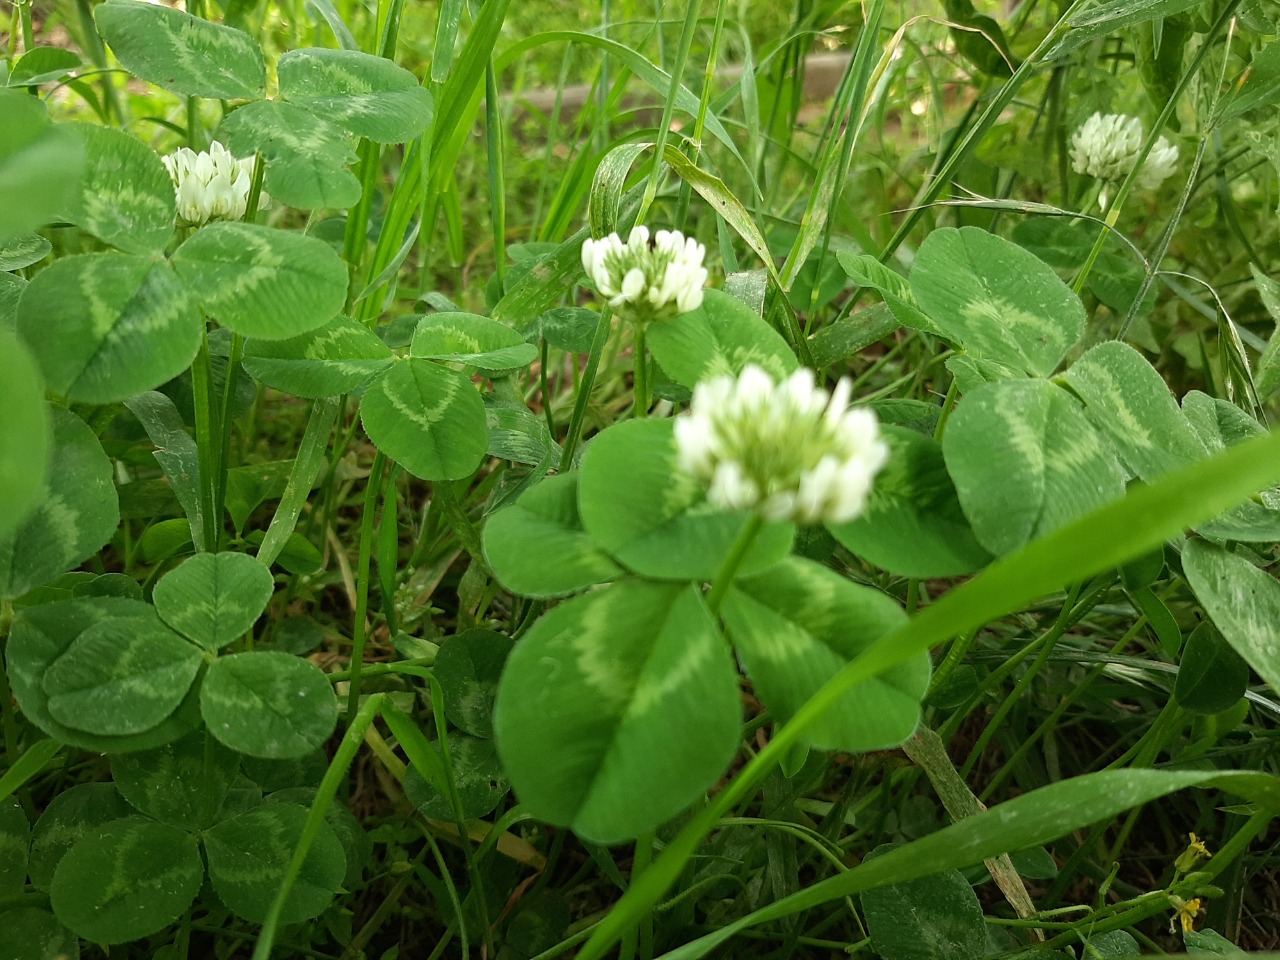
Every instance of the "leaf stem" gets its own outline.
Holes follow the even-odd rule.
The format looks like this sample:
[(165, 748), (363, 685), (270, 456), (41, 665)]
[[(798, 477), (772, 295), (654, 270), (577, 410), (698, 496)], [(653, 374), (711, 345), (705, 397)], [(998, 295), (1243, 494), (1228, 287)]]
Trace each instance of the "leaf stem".
[(650, 388), (648, 376), (648, 363), (646, 339), (646, 327), (644, 322), (640, 321), (634, 324), (633, 358), (634, 366), (634, 394), (633, 417), (638, 418), (647, 418), (651, 402)]
[(367, 635), (367, 616), (374, 519), (376, 512), (376, 502), (386, 463), (386, 456), (380, 450), (375, 456), (366, 485), (360, 531), (358, 562), (358, 570), (356, 578), (356, 606), (353, 625), (347, 712), (347, 718), (356, 718), (359, 699), (364, 651)]
[(707, 605), (712, 615), (717, 617), (727, 591), (763, 526), (765, 520), (759, 513), (752, 513), (734, 541), (717, 574), (707, 597)]
[(564, 473), (571, 468), (574, 453), (582, 431), (586, 410), (600, 360), (612, 329), (611, 311), (607, 307), (602, 313), (593, 338), (587, 363), (580, 381), (558, 471)]

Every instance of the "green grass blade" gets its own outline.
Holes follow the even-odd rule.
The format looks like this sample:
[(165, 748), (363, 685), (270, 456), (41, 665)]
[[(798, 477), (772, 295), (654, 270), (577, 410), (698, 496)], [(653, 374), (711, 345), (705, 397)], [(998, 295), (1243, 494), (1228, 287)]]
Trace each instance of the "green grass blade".
[(47, 738), (35, 742), (19, 757), (13, 763), (0, 779), (0, 802), (6, 800), (41, 771), (47, 763), (55, 757), (63, 748), (63, 744)]

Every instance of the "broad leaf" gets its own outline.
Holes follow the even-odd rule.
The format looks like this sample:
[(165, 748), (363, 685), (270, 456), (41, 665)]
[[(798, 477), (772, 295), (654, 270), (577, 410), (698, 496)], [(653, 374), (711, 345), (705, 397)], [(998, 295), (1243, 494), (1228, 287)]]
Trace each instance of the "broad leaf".
[(11, 271), (18, 270), (37, 263), (50, 253), (52, 246), (49, 240), (39, 234), (32, 233), (14, 237), (5, 242), (0, 242), (0, 271)]
[[(453, 786), (457, 794), (461, 815), (465, 819), (476, 819), (490, 814), (510, 789), (493, 742), (450, 730), (447, 739), (450, 755)], [(405, 781), (406, 798), (426, 817), (453, 822), (455, 814), (451, 800), (437, 790), (412, 767)], [(432, 745), (431, 749), (439, 750), (438, 745)]]
[(409, 354), (414, 357), (452, 361), (490, 371), (505, 371), (526, 366), (537, 356), (537, 346), (527, 342), (525, 336), (503, 323), (479, 315), (460, 313), (442, 313), (425, 316), (417, 323)]
[(16, 615), (6, 650), (9, 682), (25, 717), (56, 740), (89, 750), (112, 753), (155, 748), (185, 735), (200, 722), (191, 699), (183, 703), (176, 712), (157, 725), (137, 735), (109, 736), (86, 732), (61, 723), (51, 715), (43, 683), (47, 673), (80, 636), (95, 625), (115, 620), (147, 629), (163, 629), (151, 608), (143, 603), (119, 598), (101, 598), (90, 600), (72, 600), (26, 608)]
[(8, 898), (21, 895), (25, 889), (31, 833), (30, 825), (20, 803), (16, 798), (0, 801), (0, 897)]
[(1083, 402), (1090, 422), (1113, 442), (1121, 458), (1134, 474), (1148, 481), (1170, 470), (1205, 457), (1208, 453), (1158, 373), (1134, 348), (1118, 341), (1109, 341), (1089, 349), (1064, 375), (1065, 381)]
[[(1251, 437), (1263, 435), (1266, 431), (1258, 422), (1233, 403), (1210, 397), (1198, 391), (1192, 391), (1183, 398), (1182, 411), (1200, 441), (1210, 453), (1215, 453)], [(1273, 488), (1262, 493), (1261, 502), (1247, 501), (1226, 514), (1196, 529), (1208, 537), (1264, 543), (1280, 540), (1280, 490)]]
[(1184, 547), (1182, 558), (1184, 572), (1190, 585), (1216, 627), (1231, 646), (1275, 692), (1280, 692), (1280, 603), (1280, 582), (1242, 556), (1202, 540), (1191, 540)]
[(161, 259), (116, 253), (98, 253), (61, 258), (37, 274), (25, 290), (18, 311), (18, 329), (35, 354), (51, 391), (91, 404), (115, 402), (162, 385), (188, 368), (199, 349), (201, 328), (197, 305), (170, 266)]
[(95, 16), (99, 31), (123, 65), (138, 77), (181, 95), (219, 99), (260, 99), (265, 91), (265, 65), (261, 49), (249, 35), (234, 28), (218, 25), (172, 8), (131, 0), (112, 0), (97, 6)]
[(144, 144), (128, 134), (114, 128), (89, 123), (75, 123), (68, 126), (81, 140), (84, 146), (85, 170), (78, 189), (64, 209), (64, 218), (105, 242), (126, 252), (140, 254), (162, 253), (174, 231), (176, 212), (175, 188), (169, 174), (158, 156)]
[(51, 887), (52, 908), (58, 919), (81, 938), (100, 944), (123, 943), (151, 935), (176, 920), (191, 903), (203, 882), (204, 870), (195, 838), (182, 830), (137, 816), (111, 823), (77, 842), (59, 863)]
[(1006, 554), (1124, 494), (1124, 476), (1108, 442), (1096, 432), (1071, 395), (1048, 380), (1022, 380), (982, 385), (966, 395), (948, 423), (942, 449), (962, 505), (980, 544), (995, 554)]
[(556, 606), (515, 646), (499, 687), (495, 717), (498, 748), (521, 805), (532, 817), (570, 827), (586, 839), (610, 843), (634, 837), (673, 817), (698, 798), (724, 772), (735, 751), (740, 720), (737, 676), (726, 646), (695, 587), (627, 581)]
[[(204, 833), (210, 880), (221, 901), (241, 918), (260, 923), (276, 897), (307, 820), (307, 808), (290, 803), (268, 803), (215, 825)], [(344, 881), (346, 862), (341, 843), (328, 823), (322, 821), (278, 919), (281, 924), (295, 924), (316, 917), (327, 908)]]
[(14, 62), (7, 78), (7, 85), (11, 87), (33, 87), (59, 80), (83, 65), (79, 56), (73, 51), (58, 46), (33, 46)]
[(433, 99), (412, 74), (388, 60), (358, 51), (306, 48), (287, 52), (279, 58), (278, 71), (281, 94), (290, 101), (344, 128), (353, 134), (383, 143), (402, 143), (417, 137), (430, 126), (433, 115)]
[(1175, 688), (1175, 696), (1179, 705), (1196, 714), (1211, 716), (1231, 708), (1244, 696), (1249, 680), (1249, 667), (1211, 623), (1200, 623), (1191, 633), (1184, 648), (1179, 665)]
[(251, 156), (259, 150), (266, 162), (264, 189), (274, 200), (289, 206), (304, 209), (331, 208), (344, 209), (360, 202), (361, 182), (347, 167), (358, 159), (348, 143), (348, 134), (321, 117), (283, 101), (264, 100), (248, 104), (228, 114), (220, 128), (225, 144), (236, 156)]
[(347, 290), (347, 267), (328, 244), (316, 238), (292, 232), (244, 223), (220, 222), (201, 227), (173, 254), (174, 267), (194, 298), (208, 315), (245, 337), (272, 340), (287, 339), (324, 325), (342, 309)]
[(265, 609), (274, 591), (274, 580), (269, 570), (253, 557), (246, 554), (225, 552), (215, 554), (203, 553), (190, 557), (159, 580), (154, 587), (153, 598), (157, 613), (169, 626), (209, 651), (215, 651), (231, 643), (249, 630)]
[(239, 756), (223, 747), (206, 731), (200, 731), (158, 749), (118, 755), (111, 761), (111, 775), (115, 786), (128, 802), (140, 812), (163, 823), (192, 831), (199, 831), (212, 824), (221, 810), (239, 770)]
[(0, 538), (0, 598), (15, 597), (81, 563), (104, 545), (113, 535), (120, 521), (118, 501), (112, 478), (112, 466), (92, 430), (72, 413), (60, 407), (48, 406), (52, 426), (50, 462), (58, 466), (50, 474), (37, 505), (15, 529)]
[(472, 383), (463, 375), (431, 361), (409, 358), (396, 363), (368, 387), (361, 401), (361, 421), (371, 441), (386, 455), (401, 464), (409, 473), (426, 480), (453, 480), (471, 476), (483, 461), (487, 448), (487, 431), (484, 404)]
[[(747, 514), (725, 512), (708, 506), (701, 482), (678, 469), (672, 421), (648, 419), (623, 422), (604, 431), (586, 448), (579, 480), (579, 507), (583, 526), (592, 539), (628, 568), (647, 577), (678, 580), (712, 580), (748, 518)], [(796, 532), (793, 524), (766, 524), (739, 568), (740, 576), (758, 572), (781, 560), (790, 550)]]
[(84, 167), (84, 149), (79, 139), (63, 125), (51, 125), (42, 99), (13, 90), (0, 90), (0, 242), (26, 234), (56, 218), (58, 213), (75, 192)]
[(96, 833), (104, 825), (130, 816), (133, 811), (110, 782), (90, 783), (71, 785), (52, 798), (33, 829), (30, 853), (30, 875), (33, 887), (47, 893), (52, 883), (55, 871), (62, 858), (82, 837)]
[(1049, 376), (1084, 332), (1085, 312), (1079, 300), (1049, 266), (1019, 246), (976, 227), (938, 229), (930, 233), (919, 249), (911, 270), (910, 285), (920, 306), (946, 336), (968, 352), (982, 358), (994, 360), (1038, 376)]
[(623, 571), (583, 529), (578, 507), (578, 477), (575, 472), (544, 479), (513, 504), (491, 515), (484, 527), (484, 552), (499, 581), (510, 591), (526, 596), (551, 597), (568, 595), (593, 584), (615, 579)]
[(0, 912), (0, 956), (6, 960), (79, 960), (81, 953), (77, 937), (67, 929), (48, 911), (34, 907), (21, 907)]
[[(894, 600), (872, 588), (856, 585), (815, 562), (791, 557), (760, 575), (736, 580), (723, 608), (724, 621), (761, 700), (783, 720), (789, 719), (829, 677), (882, 636), (905, 622), (905, 616)], [(847, 695), (806, 732), (805, 742), (820, 749), (862, 751), (891, 747), (912, 735), (920, 719), (920, 703), (928, 684), (930, 669), (928, 655), (921, 655), (908, 664), (897, 667)]]
[(762, 367), (776, 380), (784, 378), (799, 366), (787, 342), (760, 317), (734, 297), (716, 290), (705, 290), (702, 307), (672, 319), (651, 324), (648, 329), (648, 344), (653, 356), (668, 376), (684, 386), (692, 388), (699, 380), (722, 375), (737, 375), (748, 363)]
[(992, 555), (980, 545), (962, 511), (939, 444), (930, 437), (909, 429), (882, 425), (881, 431), (892, 452), (886, 465), (876, 477), (864, 514), (851, 521), (828, 527), (840, 544), (872, 563), (898, 575), (921, 578), (949, 577), (973, 572), (988, 563)]
[(0, 409), (5, 412), (0, 418), (0, 489), (5, 493), (0, 499), (0, 544), (38, 504), (44, 489), (49, 468), (50, 418), (44, 400), (44, 387), (33, 358), (14, 334), (0, 328)]
[(860, 899), (873, 948), (883, 960), (939, 960), (943, 958), (980, 957), (988, 953), (986, 925), (982, 908), (972, 887), (960, 872), (954, 869), (866, 891)]
[(264, 651), (224, 656), (213, 663), (205, 677), (200, 694), (201, 712), (210, 731), (224, 744), (237, 752), (265, 759), (295, 758), (311, 752), (323, 743), (333, 731), (337, 717), (336, 701), (329, 681), (318, 667), (306, 660), (281, 652)]
[(290, 339), (278, 341), (253, 340), (247, 344), (243, 363), (247, 371), (260, 383), (294, 395), (314, 400), (351, 392), (392, 364), (392, 352), (381, 339), (364, 325), (340, 315), (319, 328)]
[(199, 650), (150, 616), (104, 620), (85, 629), (49, 667), (42, 682), (49, 714), (59, 723), (86, 732), (106, 736), (138, 734), (154, 728), (172, 714), (183, 701), (203, 661)]
[(440, 644), (432, 670), (440, 686), (446, 715), (453, 724), (476, 737), (493, 738), (492, 714), (499, 678), (513, 645), (511, 639), (489, 630), (473, 629), (447, 638)]

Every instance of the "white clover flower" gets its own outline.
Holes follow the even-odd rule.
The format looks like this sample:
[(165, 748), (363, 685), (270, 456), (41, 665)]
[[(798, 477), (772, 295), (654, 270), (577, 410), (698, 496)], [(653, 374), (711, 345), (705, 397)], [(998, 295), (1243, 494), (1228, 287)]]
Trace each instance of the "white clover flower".
[[(199, 226), (213, 220), (241, 220), (246, 213), (254, 166), (253, 158), (237, 159), (219, 141), (212, 141), (208, 152), (197, 153), (185, 147), (162, 159), (175, 185), (179, 218), (186, 224)], [(259, 196), (259, 209), (266, 208), (270, 198), (263, 191)]]
[(1170, 143), (1164, 136), (1160, 136), (1148, 155), (1138, 175), (1138, 185), (1145, 189), (1155, 189), (1174, 172), (1179, 154), (1178, 148)]
[(708, 272), (702, 265), (706, 248), (692, 238), (685, 238), (681, 232), (660, 230), (651, 237), (647, 227), (635, 226), (624, 243), (616, 232), (599, 240), (588, 239), (583, 243), (581, 255), (584, 268), (611, 307), (620, 308), (626, 305), (636, 318), (642, 320), (666, 318), (693, 310), (701, 305)]
[(709, 504), (726, 510), (755, 510), (767, 520), (806, 523), (835, 523), (851, 520), (864, 510), (874, 477), (888, 459), (889, 449), (880, 436), (877, 417), (870, 409), (849, 409), (851, 382), (841, 378), (831, 396), (815, 384), (813, 371), (802, 368), (778, 384), (762, 368), (749, 364), (738, 377), (720, 376), (700, 382), (695, 388), (689, 414), (676, 419), (674, 426), (679, 468), (707, 483)]
[[(1133, 169), (1139, 157), (1144, 136), (1141, 121), (1136, 117), (1119, 114), (1102, 115), (1095, 112), (1073, 135), (1070, 147), (1070, 155), (1075, 172), (1097, 178), (1106, 186), (1124, 179)], [(1138, 174), (1138, 185), (1145, 189), (1154, 189), (1174, 172), (1179, 152), (1164, 136), (1160, 136), (1150, 151)]]

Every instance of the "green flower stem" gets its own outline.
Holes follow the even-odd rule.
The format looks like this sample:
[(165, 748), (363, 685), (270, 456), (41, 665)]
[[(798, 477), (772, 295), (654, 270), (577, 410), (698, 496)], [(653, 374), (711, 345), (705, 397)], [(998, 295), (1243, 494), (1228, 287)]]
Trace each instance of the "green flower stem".
[(580, 381), (558, 471), (563, 473), (568, 471), (572, 465), (574, 453), (582, 431), (586, 410), (600, 360), (612, 329), (612, 313), (607, 307), (602, 314), (591, 344), (588, 360)]
[(718, 616), (728, 589), (746, 556), (764, 525), (764, 518), (757, 513), (752, 513), (730, 548), (717, 574), (706, 599), (708, 608), (713, 616)]
[(635, 322), (634, 327), (633, 359), (634, 365), (634, 395), (633, 416), (637, 418), (647, 418), (651, 403), (651, 398), (648, 374), (648, 361), (646, 339), (646, 325), (642, 322)]
[(358, 566), (356, 577), (356, 606), (353, 625), (347, 712), (347, 718), (356, 718), (359, 699), (364, 651), (367, 635), (367, 616), (374, 519), (376, 512), (376, 502), (386, 463), (386, 457), (379, 451), (375, 456), (366, 485), (360, 531)]
[(191, 369), (199, 470), (199, 489), (204, 543), (195, 545), (199, 551), (214, 552), (218, 550), (221, 526), (221, 512), (217, 494), (219, 487), (221, 440), (220, 426), (215, 422), (216, 414), (211, 395), (212, 378), (207, 329), (202, 332), (199, 351)]
[(219, 468), (215, 493), (215, 506), (220, 517), (222, 507), (225, 503), (229, 471), (231, 438), (234, 415), (234, 401), (239, 377), (245, 339), (239, 334), (233, 333), (227, 367), (225, 373), (217, 426), (220, 432), (219, 441)]
[(370, 696), (354, 716), (320, 785), (310, 808), (302, 834), (273, 902), (265, 918), (251, 960), (269, 960), (279, 924), (279, 919), (290, 890), (298, 878), (309, 851), (324, 822), (325, 816), (346, 776), (348, 769), (368, 730), (384, 704), (386, 694), (376, 693)]

